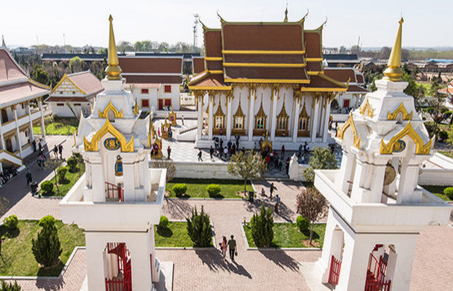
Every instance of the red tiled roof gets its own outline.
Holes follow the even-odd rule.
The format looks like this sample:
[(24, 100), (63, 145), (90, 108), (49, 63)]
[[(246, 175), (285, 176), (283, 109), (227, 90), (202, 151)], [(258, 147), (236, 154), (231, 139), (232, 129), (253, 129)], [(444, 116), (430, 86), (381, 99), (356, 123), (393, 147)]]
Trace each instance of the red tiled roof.
[(447, 89), (448, 89), (448, 93), (453, 94), (453, 87), (449, 86), (450, 87), (444, 88), (439, 90), (440, 93), (444, 93), (445, 95), (447, 93)]
[(14, 60), (8, 52), (4, 49), (0, 49), (0, 81), (10, 81), (15, 79), (26, 78), (28, 79), (28, 76), (26, 74)]
[(208, 57), (222, 57), (222, 39), (221, 30), (219, 29), (213, 30), (209, 29), (211, 30), (205, 30), (204, 36), (205, 38), (205, 56)]
[(365, 83), (364, 78), (362, 74), (356, 74), (357, 83), (360, 84), (364, 85)]
[(224, 81), (223, 75), (221, 74), (211, 74), (207, 72), (203, 72), (205, 73), (200, 74), (191, 81), (189, 85), (190, 87), (194, 86), (199, 87), (227, 87), (227, 86)]
[(182, 74), (182, 65), (183, 61), (182, 57), (119, 57), (119, 65), (121, 68), (123, 73), (164, 73)]
[(330, 68), (324, 68), (324, 74), (329, 77), (335, 80), (346, 83), (349, 79), (351, 83), (357, 83), (355, 70), (352, 68), (334, 68), (336, 69)]
[(370, 91), (366, 89), (356, 85), (349, 85), (348, 90), (345, 92), (354, 93), (369, 93)]
[(204, 58), (200, 57), (202, 58), (193, 58), (193, 72), (194, 74), (198, 74), (204, 71), (205, 69)]
[(21, 83), (13, 84), (0, 87), (0, 105), (2, 107), (11, 105), (20, 101), (25, 101), (34, 98), (42, 96), (49, 93), (50, 90), (42, 88), (30, 82), (23, 82)]
[(99, 79), (93, 74), (89, 71), (85, 71), (83, 72), (67, 75), (67, 76), (70, 80), (88, 95), (98, 93), (104, 90)]
[(148, 84), (152, 83), (157, 84), (182, 84), (183, 78), (180, 76), (152, 76), (134, 75), (130, 75), (124, 76), (123, 74), (123, 78), (125, 78), (127, 83), (129, 84), (136, 83), (144, 83)]
[(337, 84), (336, 84), (332, 81), (329, 80), (329, 78), (323, 78), (322, 75), (317, 75), (313, 76), (310, 76), (310, 84), (305, 87), (324, 88), (334, 88), (343, 89), (347, 86), (346, 85), (345, 83), (344, 86), (341, 86)]

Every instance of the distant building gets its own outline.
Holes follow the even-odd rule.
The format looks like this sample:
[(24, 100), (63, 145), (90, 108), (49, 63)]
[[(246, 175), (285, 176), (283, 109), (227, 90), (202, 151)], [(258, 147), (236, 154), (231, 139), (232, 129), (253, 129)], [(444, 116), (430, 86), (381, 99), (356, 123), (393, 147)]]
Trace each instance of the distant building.
[(126, 85), (132, 92), (134, 97), (137, 101), (141, 110), (149, 112), (153, 106), (157, 110), (171, 110), (171, 106), (175, 110), (180, 110), (180, 87), (183, 82), (183, 56), (156, 57), (154, 56), (123, 56), (118, 58), (120, 66), (123, 72), (122, 75), (126, 80)]
[(323, 57), (326, 62), (328, 67), (353, 67), (356, 65), (360, 64), (360, 61), (357, 55), (358, 54), (324, 54)]
[(67, 75), (65, 74), (57, 85), (53, 89), (49, 98), (44, 102), (50, 104), (53, 115), (64, 117), (71, 117), (80, 116), (81, 111), (85, 117), (91, 113), (91, 106), (94, 96), (104, 90), (100, 81), (90, 70), (82, 72)]
[(41, 124), (41, 131), (44, 135), (40, 136), (45, 143), (44, 118), (42, 103), (42, 97), (51, 92), (49, 87), (31, 80), (25, 72), (16, 62), (4, 46), (0, 47), (0, 108), (1, 112), (0, 125), (0, 140), (1, 144), (0, 159), (0, 172), (3, 173), (5, 169), (12, 167), (20, 168), (24, 165), (22, 159), (34, 152), (33, 141), (38, 137), (33, 135), (33, 126), (37, 124)]

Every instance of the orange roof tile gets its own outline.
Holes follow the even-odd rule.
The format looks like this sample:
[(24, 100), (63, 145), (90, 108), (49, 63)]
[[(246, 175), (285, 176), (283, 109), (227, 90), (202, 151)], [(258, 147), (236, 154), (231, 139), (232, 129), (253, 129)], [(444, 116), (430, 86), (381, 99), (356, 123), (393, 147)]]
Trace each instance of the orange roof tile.
[(104, 90), (103, 86), (101, 84), (100, 80), (90, 71), (83, 71), (85, 72), (81, 72), (68, 75), (67, 76), (70, 80), (88, 95), (90, 95), (98, 93)]

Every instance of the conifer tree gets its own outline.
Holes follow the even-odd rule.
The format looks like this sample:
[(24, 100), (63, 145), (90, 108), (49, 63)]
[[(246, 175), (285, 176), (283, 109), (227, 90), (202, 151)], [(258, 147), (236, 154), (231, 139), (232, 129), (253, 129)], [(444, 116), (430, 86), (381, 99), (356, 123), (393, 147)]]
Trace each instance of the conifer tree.
[(270, 247), (274, 237), (273, 228), (274, 223), (272, 215), (272, 210), (270, 207), (266, 209), (263, 203), (259, 214), (255, 213), (251, 220), (251, 230), (253, 239), (257, 247)]
[(62, 251), (60, 240), (58, 236), (58, 231), (55, 225), (55, 218), (49, 215), (42, 218), (39, 222), (39, 224), (42, 228), (38, 234), (37, 240), (32, 239), (32, 251), (35, 257), (36, 261), (45, 267), (51, 267), (57, 264)]
[(210, 246), (212, 238), (212, 230), (209, 215), (204, 212), (204, 208), (202, 205), (200, 214), (198, 214), (196, 206), (192, 209), (192, 213), (190, 218), (186, 218), (187, 222), (187, 227), (188, 233), (190, 237), (193, 242), (195, 247), (206, 247)]

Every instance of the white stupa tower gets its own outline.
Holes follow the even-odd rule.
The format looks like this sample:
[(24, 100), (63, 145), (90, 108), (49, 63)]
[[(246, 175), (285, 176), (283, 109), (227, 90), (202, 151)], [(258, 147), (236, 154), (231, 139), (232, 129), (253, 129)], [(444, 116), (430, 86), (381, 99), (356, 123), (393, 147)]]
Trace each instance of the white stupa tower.
[(64, 223), (75, 223), (85, 231), (86, 241), (88, 287), (90, 291), (108, 290), (153, 290), (153, 283), (159, 280), (159, 264), (155, 256), (154, 225), (159, 223), (164, 195), (166, 170), (162, 169), (149, 169), (149, 159), (153, 137), (149, 116), (141, 120), (138, 106), (134, 102), (131, 92), (124, 90), (125, 79), (121, 78), (121, 70), (118, 61), (111, 16), (110, 17), (110, 30), (107, 75), (102, 84), (105, 90), (96, 96), (92, 113), (88, 118), (81, 117), (78, 132), (74, 137), (74, 144), (73, 152), (81, 154), (85, 163), (86, 172), (60, 203)]
[(444, 225), (448, 223), (451, 208), (448, 204), (417, 185), (421, 163), (430, 157), (433, 142), (430, 138), (421, 118), (416, 112), (413, 98), (402, 92), (409, 84), (401, 80), (401, 44), (403, 19), (401, 19), (397, 36), (383, 79), (375, 82), (379, 90), (367, 95), (361, 107), (353, 112), (348, 120), (337, 134), (337, 141), (342, 147), (343, 157), (340, 170), (316, 170), (315, 187), (330, 201), (330, 206), (322, 256), (316, 265), (322, 276), (322, 282), (334, 284), (334, 290), (409, 290), (417, 236), (420, 231), (431, 225)]

